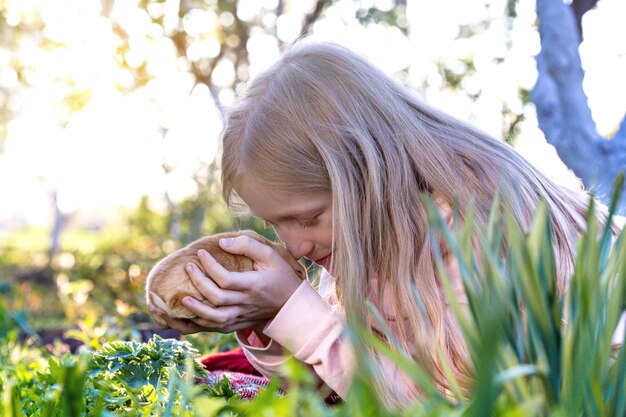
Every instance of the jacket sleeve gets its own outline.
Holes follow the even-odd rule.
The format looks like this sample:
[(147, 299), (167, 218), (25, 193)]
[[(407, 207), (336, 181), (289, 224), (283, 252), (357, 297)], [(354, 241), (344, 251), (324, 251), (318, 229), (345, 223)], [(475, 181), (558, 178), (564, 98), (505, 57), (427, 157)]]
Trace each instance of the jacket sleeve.
[(264, 344), (256, 333), (237, 332), (236, 336), (251, 364), (264, 375), (269, 377), (281, 375), (283, 366), (291, 356), (304, 363), (310, 365), (323, 382), (340, 396), (344, 397), (349, 387), (354, 367), (354, 356), (349, 342), (342, 337), (344, 326), (344, 317), (322, 298), (323, 297), (305, 280), (288, 300), (278, 314), (264, 329), (263, 333), (272, 340)]

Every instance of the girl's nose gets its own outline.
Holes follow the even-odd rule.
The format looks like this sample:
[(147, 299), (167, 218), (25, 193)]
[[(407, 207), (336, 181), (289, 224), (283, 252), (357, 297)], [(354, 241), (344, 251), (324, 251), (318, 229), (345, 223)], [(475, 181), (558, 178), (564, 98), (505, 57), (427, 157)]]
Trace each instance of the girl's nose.
[(284, 243), (290, 253), (294, 258), (299, 259), (308, 254), (313, 250), (313, 244), (310, 240), (309, 241), (301, 230), (286, 230), (282, 229), (281, 232), (277, 233), (282, 242)]

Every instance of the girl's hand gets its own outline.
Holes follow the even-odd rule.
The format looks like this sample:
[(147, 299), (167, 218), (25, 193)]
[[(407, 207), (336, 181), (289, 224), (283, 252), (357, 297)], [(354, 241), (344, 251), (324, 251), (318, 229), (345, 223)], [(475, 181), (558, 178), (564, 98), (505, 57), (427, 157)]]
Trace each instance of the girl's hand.
[(174, 319), (167, 320), (171, 327), (183, 333), (195, 332), (205, 330), (227, 333), (248, 328), (254, 328), (260, 332), (268, 321), (274, 317), (302, 282), (291, 266), (273, 249), (247, 236), (220, 240), (220, 246), (227, 252), (247, 256), (254, 261), (255, 271), (232, 272), (225, 269), (207, 252), (203, 250), (198, 252), (201, 263), (211, 278), (207, 277), (199, 268), (192, 264), (188, 265), (186, 269), (193, 283), (199, 291), (214, 307), (208, 306), (190, 297), (185, 297), (182, 301), (183, 305), (196, 314), (198, 318), (183, 321)]
[[(175, 330), (182, 334), (190, 334), (202, 332), (212, 332), (216, 331), (226, 333), (222, 328), (204, 327), (196, 323), (190, 319), (182, 319), (170, 317), (168, 314), (152, 304), (148, 304), (148, 309), (151, 313), (157, 315), (167, 322), (167, 326), (159, 326), (164, 329), (170, 328)], [(240, 322), (237, 326), (233, 326), (228, 332), (246, 329), (253, 329), (257, 331), (257, 333), (261, 334), (263, 328), (266, 324), (268, 320), (261, 320), (263, 321), (251, 322)]]

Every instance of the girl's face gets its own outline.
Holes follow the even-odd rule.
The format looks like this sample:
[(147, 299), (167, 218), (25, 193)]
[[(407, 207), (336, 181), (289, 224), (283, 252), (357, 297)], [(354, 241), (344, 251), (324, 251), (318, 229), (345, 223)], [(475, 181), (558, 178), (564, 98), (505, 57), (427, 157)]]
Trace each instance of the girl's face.
[(280, 240), (285, 244), (291, 255), (298, 259), (304, 257), (329, 270), (332, 252), (332, 197), (330, 192), (314, 192), (297, 194), (278, 192), (259, 185), (252, 179), (244, 177), (236, 191), (251, 210), (251, 214), (262, 219), (273, 227)]

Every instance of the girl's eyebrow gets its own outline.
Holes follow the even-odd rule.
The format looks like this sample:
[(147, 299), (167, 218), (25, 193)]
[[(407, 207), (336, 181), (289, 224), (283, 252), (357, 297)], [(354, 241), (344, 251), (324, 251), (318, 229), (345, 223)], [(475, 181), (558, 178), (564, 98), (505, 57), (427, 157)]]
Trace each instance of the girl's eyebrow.
[[(315, 207), (316, 208), (306, 209), (300, 212), (285, 214), (280, 215), (270, 221), (276, 222), (292, 220), (302, 218), (314, 217), (321, 214), (323, 212), (323, 208)], [(271, 220), (257, 215), (251, 211), (250, 213), (255, 217), (263, 218), (262, 219), (267, 221)]]

